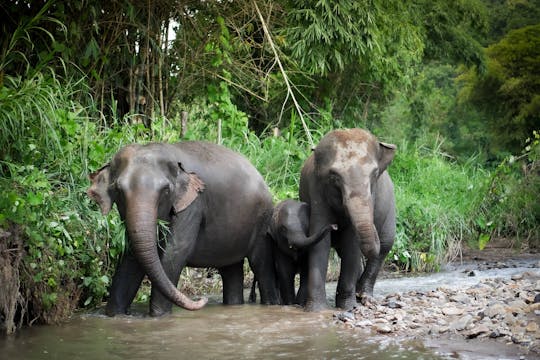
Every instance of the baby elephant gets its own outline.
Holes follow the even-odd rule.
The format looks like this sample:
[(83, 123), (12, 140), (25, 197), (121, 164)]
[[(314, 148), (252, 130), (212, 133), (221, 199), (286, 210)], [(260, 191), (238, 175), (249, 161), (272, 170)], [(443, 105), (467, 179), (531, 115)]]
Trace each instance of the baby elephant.
[(306, 287), (301, 284), (307, 281), (307, 255), (305, 248), (317, 243), (322, 239), (332, 230), (337, 230), (337, 225), (333, 224), (322, 227), (318, 232), (311, 236), (307, 236), (309, 229), (309, 219), (310, 209), (308, 204), (303, 202), (288, 199), (277, 204), (274, 208), (272, 219), (269, 230), (269, 235), (273, 239), (274, 247), (274, 262), (280, 291), (281, 301), (282, 305), (299, 304), (305, 303), (305, 295), (299, 294), (296, 298), (295, 294), (294, 279), (297, 273), (300, 273), (301, 289)]

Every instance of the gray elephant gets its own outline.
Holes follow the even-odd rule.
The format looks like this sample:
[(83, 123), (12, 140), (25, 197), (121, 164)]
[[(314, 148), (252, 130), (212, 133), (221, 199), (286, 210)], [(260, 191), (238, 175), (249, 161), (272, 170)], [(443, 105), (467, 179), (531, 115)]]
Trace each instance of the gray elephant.
[[(309, 248), (306, 311), (317, 311), (327, 306), (325, 287), (325, 283), (330, 247), (334, 247), (341, 258), (341, 267), (336, 293), (336, 307), (350, 309), (357, 305), (357, 296), (364, 305), (372, 300), (374, 283), (384, 260), (393, 245), (395, 236), (395, 201), (392, 181), (386, 169), (393, 159), (396, 149), (395, 145), (379, 142), (376, 137), (367, 131), (360, 129), (333, 130), (322, 138), (312, 154), (306, 161), (302, 169), (299, 190), (300, 200), (311, 205), (310, 220), (310, 234), (317, 234), (326, 224), (337, 223), (339, 230)], [(364, 270), (362, 264), (362, 255), (367, 259)]]
[[(114, 202), (127, 229), (129, 249), (120, 260), (113, 278), (106, 313), (111, 316), (127, 312), (145, 274), (152, 283), (150, 310), (151, 316), (158, 316), (171, 312), (173, 303), (189, 310), (199, 309), (205, 305), (206, 298), (195, 301), (188, 298), (176, 288), (181, 271), (185, 266), (218, 268), (223, 281), (223, 303), (228, 304), (243, 304), (243, 258), (248, 257), (250, 266), (259, 279), (262, 304), (278, 304), (279, 300), (272, 260), (272, 242), (265, 236), (273, 208), (270, 192), (259, 172), (241, 155), (221, 146), (204, 142), (188, 141), (176, 144), (154, 143), (143, 145), (129, 145), (121, 149), (108, 164), (89, 176), (92, 182), (87, 194), (99, 203), (104, 214), (108, 213)], [(157, 239), (157, 223), (159, 219), (168, 223), (166, 238)]]
[[(280, 291), (281, 303), (285, 305), (297, 304), (300, 302), (296, 298), (294, 282), (296, 274), (300, 273), (300, 281), (303, 282), (307, 279), (307, 248), (325, 238), (331, 231), (337, 228), (335, 224), (324, 226), (320, 228), (318, 232), (311, 236), (307, 236), (309, 229), (309, 204), (289, 199), (277, 204), (274, 208), (272, 219), (269, 229), (269, 234), (273, 241), (274, 245), (274, 262)], [(301, 294), (299, 298), (304, 298)]]

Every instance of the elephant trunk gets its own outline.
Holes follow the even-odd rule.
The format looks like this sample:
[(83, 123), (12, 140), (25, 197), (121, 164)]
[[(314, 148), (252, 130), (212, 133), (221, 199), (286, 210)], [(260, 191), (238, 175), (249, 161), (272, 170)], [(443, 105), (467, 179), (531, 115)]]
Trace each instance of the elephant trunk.
[(137, 205), (133, 207), (128, 207), (129, 210), (126, 217), (126, 226), (135, 256), (142, 266), (151, 282), (170, 300), (177, 305), (187, 310), (197, 310), (203, 307), (207, 302), (207, 298), (202, 298), (197, 301), (193, 301), (177, 289), (167, 276), (161, 264), (157, 250), (157, 212), (155, 207), (148, 206), (147, 210), (144, 206)]
[(345, 200), (346, 207), (348, 211), (350, 219), (359, 240), (362, 253), (368, 258), (375, 258), (379, 256), (380, 250), (380, 242), (377, 231), (374, 224), (373, 208), (371, 201), (358, 197), (353, 197), (355, 198)]
[(326, 235), (330, 233), (331, 230), (337, 230), (337, 225), (333, 224), (329, 224), (321, 228), (317, 232), (310, 236), (297, 236), (288, 238), (290, 246), (297, 248), (302, 248), (313, 245), (319, 242), (326, 237)]

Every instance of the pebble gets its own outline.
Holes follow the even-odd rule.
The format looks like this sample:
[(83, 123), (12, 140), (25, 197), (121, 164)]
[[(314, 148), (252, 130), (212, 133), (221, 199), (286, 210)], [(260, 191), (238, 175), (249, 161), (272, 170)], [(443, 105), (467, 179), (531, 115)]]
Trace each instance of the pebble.
[(462, 315), (465, 311), (465, 309), (454, 307), (446, 307), (442, 309), (442, 313), (445, 315), (449, 316)]
[(540, 292), (540, 282), (534, 273), (524, 273), (513, 276), (511, 280), (499, 279), (484, 279), (474, 286), (457, 289), (440, 288), (429, 291), (409, 291), (405, 293), (387, 295), (371, 307), (360, 306), (348, 312), (341, 312), (333, 315), (337, 322), (344, 323), (347, 327), (369, 329), (382, 335), (402, 336), (406, 338), (427, 336), (441, 336), (445, 334), (458, 334), (467, 339), (491, 338), (506, 344), (512, 344), (521, 348), (526, 352), (540, 356)]
[(392, 332), (393, 330), (391, 326), (387, 324), (378, 324), (373, 327), (373, 329), (377, 332), (383, 334), (388, 334)]

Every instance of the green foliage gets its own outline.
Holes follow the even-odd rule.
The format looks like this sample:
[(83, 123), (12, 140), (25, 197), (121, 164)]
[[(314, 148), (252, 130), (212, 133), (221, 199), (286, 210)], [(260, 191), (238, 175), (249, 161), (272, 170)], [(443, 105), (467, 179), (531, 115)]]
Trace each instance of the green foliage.
[(540, 17), (540, 0), (514, 0), (510, 1), (502, 0), (493, 0), (491, 1), (485, 1), (489, 14), (490, 29), (485, 44), (486, 46), (498, 41), (510, 31), (532, 25), (538, 24)]
[(532, 132), (532, 136), (528, 138), (521, 155), (516, 157), (512, 155), (505, 158), (492, 173), (489, 186), (479, 210), (479, 219), (478, 226), (480, 235), (479, 242), (494, 237), (504, 237), (514, 239), (516, 249), (528, 244), (529, 248), (540, 248), (540, 205), (538, 201), (538, 195), (540, 191), (540, 132), (537, 130)]
[(534, 25), (509, 32), (506, 36), (497, 43), (490, 46), (485, 50), (488, 58), (487, 71), (484, 76), (478, 74), (474, 67), (464, 72), (459, 79), (462, 86), (461, 99), (472, 103), (489, 115), (487, 127), (493, 139), (490, 151), (494, 153), (505, 151), (516, 153), (521, 150), (521, 142), (535, 130), (540, 116), (540, 81), (538, 69), (540, 68), (540, 25)]
[(441, 264), (455, 256), (461, 245), (462, 241), (476, 235), (470, 220), (475, 214), (482, 199), (489, 180), (489, 173), (477, 168), (472, 164), (461, 165), (453, 162), (440, 151), (440, 143), (424, 143), (420, 142), (414, 143), (403, 142), (398, 148), (398, 153), (389, 170), (394, 181), (398, 214), (398, 223), (396, 244), (390, 255), (390, 259), (406, 269), (417, 271), (438, 270)]
[[(293, 1), (288, 17), (290, 25), (287, 32), (292, 56), (299, 61), (301, 68), (312, 74), (325, 75), (342, 71), (352, 64), (358, 64), (358, 69), (373, 81), (379, 81), (392, 71), (404, 72), (411, 63), (417, 60), (422, 51), (418, 31), (406, 21), (407, 11), (406, 5), (397, 1), (388, 2), (380, 1), (363, 2), (348, 0), (339, 1)], [(393, 46), (399, 42), (399, 47)]]
[(469, 66), (474, 65), (482, 69), (484, 61), (479, 39), (488, 31), (488, 15), (484, 2), (479, 0), (468, 1), (424, 0), (413, 1), (411, 12), (416, 24), (421, 27), (421, 31), (425, 38), (425, 58), (430, 61), (435, 60), (457, 64), (463, 63)]
[(78, 92), (84, 89), (81, 83), (60, 80), (53, 72), (37, 73), (24, 81), (21, 77), (6, 76), (4, 85), (0, 90), (0, 109), (3, 120), (3, 130), (0, 136), (0, 146), (5, 150), (0, 156), (0, 228), (8, 230), (14, 226), (23, 234), (24, 254), (20, 273), (24, 275), (22, 293), (29, 293), (33, 296), (25, 299), (29, 317), (47, 323), (59, 321), (70, 315), (76, 305), (91, 306), (99, 304), (106, 293), (114, 262), (124, 247), (123, 230), (119, 221), (112, 217), (104, 219), (96, 212), (85, 194), (89, 169), (96, 169), (112, 151), (125, 141), (129, 133), (111, 129), (99, 136), (100, 131), (97, 125), (89, 120), (86, 108), (71, 99), (79, 97)]

